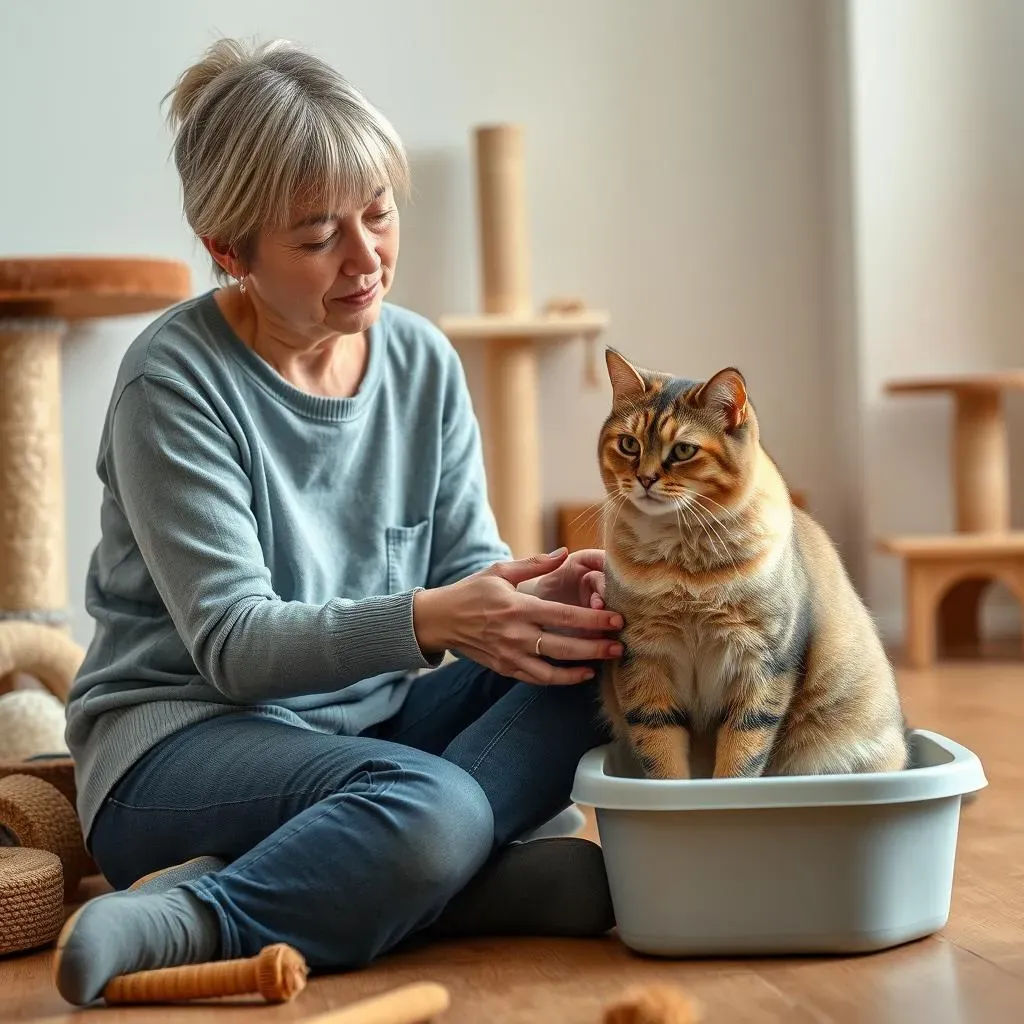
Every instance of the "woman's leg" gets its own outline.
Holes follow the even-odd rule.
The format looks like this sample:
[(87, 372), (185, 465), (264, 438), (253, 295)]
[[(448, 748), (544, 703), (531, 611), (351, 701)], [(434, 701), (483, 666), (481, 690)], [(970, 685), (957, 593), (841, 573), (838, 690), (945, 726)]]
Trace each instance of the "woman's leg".
[[(224, 868), (162, 895), (115, 893), (86, 905), (61, 951), (62, 992), (75, 1003), (91, 1001), (112, 974), (183, 962), (209, 949), (179, 934), (217, 924), (220, 957), (249, 957), (271, 942), (287, 942), (299, 950), (313, 967), (350, 968), (364, 965), (411, 934), (431, 924), (485, 862), (493, 847), (493, 820), (486, 796), (466, 772), (440, 757), (382, 740), (320, 734), (249, 714), (232, 714), (198, 724), (164, 741), (133, 769), (100, 812), (91, 840), (97, 863), (119, 889), (156, 868), (209, 853), (229, 861)], [(113, 947), (103, 935), (119, 936)]]
[(487, 796), (495, 819), (495, 855), (452, 901), (430, 930), (434, 935), (457, 936), (484, 934), (546, 934), (568, 936), (596, 936), (608, 931), (615, 924), (601, 848), (584, 839), (555, 837), (510, 845), (568, 806), (577, 763), (586, 751), (608, 740), (598, 712), (596, 685), (588, 684), (570, 687), (539, 687), (504, 678), (472, 662), (461, 662), (426, 674), (413, 686), (401, 712), (376, 731), (381, 736), (441, 755), (473, 775)]
[(412, 687), (400, 713), (372, 731), (374, 736), (437, 754), (468, 772), (486, 793), (494, 815), (494, 843), (497, 848), (539, 827), (567, 806), (578, 762), (587, 751), (610, 740), (608, 730), (601, 718), (597, 682), (569, 686), (534, 686), (503, 677), (471, 661), (460, 661), (425, 674)]

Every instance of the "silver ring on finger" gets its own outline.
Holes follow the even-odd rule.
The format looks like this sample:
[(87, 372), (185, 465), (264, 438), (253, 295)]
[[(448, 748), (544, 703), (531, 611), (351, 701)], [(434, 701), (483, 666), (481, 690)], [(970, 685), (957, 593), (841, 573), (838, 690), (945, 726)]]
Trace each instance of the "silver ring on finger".
[(544, 633), (542, 631), (538, 636), (535, 646), (535, 652), (538, 657), (542, 657), (541, 644), (544, 637)]

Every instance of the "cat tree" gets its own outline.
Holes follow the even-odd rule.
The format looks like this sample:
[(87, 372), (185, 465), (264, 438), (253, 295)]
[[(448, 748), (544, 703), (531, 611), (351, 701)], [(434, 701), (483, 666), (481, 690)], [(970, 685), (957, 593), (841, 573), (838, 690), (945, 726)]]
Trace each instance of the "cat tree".
[(980, 638), (980, 605), (985, 590), (995, 579), (1007, 586), (1024, 609), (1024, 532), (1010, 530), (1010, 484), (1004, 393), (1024, 390), (1024, 371), (1009, 371), (990, 374), (892, 381), (885, 388), (889, 394), (949, 394), (954, 400), (954, 420), (951, 447), (957, 533), (948, 535), (887, 537), (879, 541), (879, 550), (902, 559), (904, 569), (906, 658), (911, 667), (922, 668), (934, 663), (939, 645), (960, 650), (977, 650)]
[(190, 294), (188, 266), (164, 260), (69, 257), (0, 259), (0, 693), (11, 686), (16, 674), (30, 674), (64, 701), (83, 652), (68, 636), (63, 459), (61, 428), (61, 344), (69, 323), (90, 319), (142, 313), (164, 308)]
[(490, 499), (501, 533), (517, 558), (543, 550), (538, 401), (537, 397), (538, 355), (540, 345), (581, 337), (594, 339), (608, 324), (607, 312), (582, 308), (582, 303), (551, 304), (540, 314), (533, 309), (525, 190), (523, 133), (521, 125), (483, 125), (474, 130), (477, 203), (484, 311), (477, 315), (445, 315), (438, 322), (451, 341), (484, 343), (487, 372), (486, 418), (488, 441), (486, 460)]

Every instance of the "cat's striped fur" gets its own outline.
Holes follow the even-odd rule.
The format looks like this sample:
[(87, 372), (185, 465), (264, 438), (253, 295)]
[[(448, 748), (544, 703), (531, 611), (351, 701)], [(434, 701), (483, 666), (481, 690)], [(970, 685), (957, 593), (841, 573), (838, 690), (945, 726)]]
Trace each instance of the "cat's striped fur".
[(703, 384), (637, 368), (611, 349), (606, 359), (613, 388), (613, 406), (600, 434), (599, 463), (608, 498), (603, 514), (607, 606), (622, 613), (624, 654), (605, 668), (602, 704), (615, 732), (650, 778), (722, 777), (886, 771), (905, 767), (908, 755), (903, 717), (893, 672), (873, 622), (853, 586), (828, 535), (809, 515), (794, 507), (779, 471), (761, 445), (758, 423), (740, 372), (727, 368)]

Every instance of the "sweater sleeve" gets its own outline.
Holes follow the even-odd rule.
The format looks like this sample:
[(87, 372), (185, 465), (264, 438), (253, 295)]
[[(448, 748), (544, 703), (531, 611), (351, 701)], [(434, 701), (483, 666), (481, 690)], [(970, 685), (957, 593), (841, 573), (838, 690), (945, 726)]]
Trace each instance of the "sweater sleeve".
[(448, 362), (442, 428), (441, 476), (435, 510), (435, 523), (431, 571), (428, 585), (433, 588), (455, 582), (496, 562), (511, 559), (511, 551), (501, 538), (489, 503), (479, 427), (461, 363), (454, 349), (447, 345)]
[(321, 605), (283, 600), (274, 590), (259, 541), (244, 453), (207, 401), (186, 385), (171, 378), (144, 376), (127, 385), (114, 412), (108, 455), (108, 476), (160, 597), (202, 677), (231, 700), (248, 703), (334, 691), (376, 674), (435, 666), (441, 659), (425, 659), (413, 631), (412, 591), (357, 600), (335, 598)]

